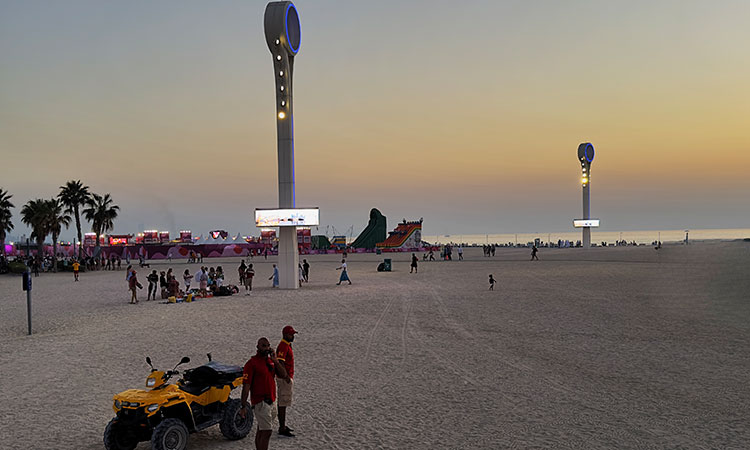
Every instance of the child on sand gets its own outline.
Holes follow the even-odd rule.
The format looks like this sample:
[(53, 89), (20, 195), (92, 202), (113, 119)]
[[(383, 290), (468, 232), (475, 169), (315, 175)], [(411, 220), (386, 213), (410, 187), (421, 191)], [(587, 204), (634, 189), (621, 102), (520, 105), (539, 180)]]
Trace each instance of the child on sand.
[(183, 278), (186, 289), (185, 288), (186, 292), (189, 292), (192, 279), (193, 279), (193, 275), (190, 274), (189, 269), (184, 270)]
[(74, 281), (79, 281), (79, 274), (80, 264), (76, 261), (74, 261), (72, 265), (74, 276)]
[(490, 285), (489, 290), (494, 290), (494, 286), (496, 282), (496, 280), (494, 279), (492, 274), (490, 274), (489, 277), (489, 281)]

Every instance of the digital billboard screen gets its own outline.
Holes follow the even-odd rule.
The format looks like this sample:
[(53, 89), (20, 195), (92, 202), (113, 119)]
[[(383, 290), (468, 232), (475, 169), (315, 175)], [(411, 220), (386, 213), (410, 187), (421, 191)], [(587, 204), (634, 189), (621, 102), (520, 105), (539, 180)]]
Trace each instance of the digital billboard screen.
[(255, 221), (257, 227), (272, 227), (295, 226), (314, 226), (319, 225), (319, 208), (296, 208), (292, 209), (255, 209)]
[(574, 220), (573, 223), (575, 228), (592, 227), (599, 227), (600, 223), (600, 219), (589, 219), (585, 220)]

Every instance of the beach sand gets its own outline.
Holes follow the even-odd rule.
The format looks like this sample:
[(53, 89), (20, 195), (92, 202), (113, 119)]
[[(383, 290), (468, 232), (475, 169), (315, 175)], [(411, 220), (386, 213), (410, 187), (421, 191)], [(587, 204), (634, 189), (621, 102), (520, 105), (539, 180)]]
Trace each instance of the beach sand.
[[(130, 305), (123, 271), (84, 273), (76, 284), (71, 274), (45, 274), (33, 280), (33, 336), (26, 336), (26, 297), (19, 276), (0, 276), (0, 393), (0, 449), (103, 449), (102, 432), (112, 416), (112, 395), (128, 388), (145, 388), (147, 354), (158, 368), (171, 368), (183, 355), (192, 358), (189, 368), (204, 363), (207, 351), (220, 362), (242, 365), (254, 353), (257, 338), (267, 335), (275, 346), (284, 325), (291, 324), (300, 332), (294, 343), (296, 366), (295, 405), (288, 410), (288, 425), (295, 429), (297, 438), (271, 437), (272, 449), (563, 448), (746, 448), (750, 438), (750, 242), (706, 243), (683, 246), (576, 249), (541, 249), (538, 262), (530, 262), (528, 249), (499, 249), (494, 258), (483, 258), (480, 248), (465, 251), (465, 261), (419, 262), (419, 274), (409, 274), (410, 254), (350, 255), (348, 263), (353, 286), (337, 286), (339, 256), (305, 256), (311, 264), (311, 282), (297, 292), (270, 289), (271, 259), (255, 258), (256, 287), (251, 296), (238, 295), (173, 305), (145, 301), (146, 290), (139, 291), (140, 305)], [(189, 449), (253, 449), (252, 435), (241, 441), (226, 441), (214, 427), (190, 436)], [(239, 259), (204, 260), (206, 266), (222, 265), (234, 284)], [(195, 272), (198, 265), (159, 261), (152, 268)], [(394, 258), (394, 272), (378, 274), (375, 269), (384, 256)], [(499, 280), (494, 292), (487, 291), (490, 272)], [(146, 268), (138, 276), (145, 286)]]

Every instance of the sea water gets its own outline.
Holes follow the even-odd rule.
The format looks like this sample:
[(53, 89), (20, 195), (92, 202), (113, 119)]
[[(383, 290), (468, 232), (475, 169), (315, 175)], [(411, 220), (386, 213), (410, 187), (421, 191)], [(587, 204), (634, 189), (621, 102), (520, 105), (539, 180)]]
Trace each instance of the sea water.
[[(741, 228), (733, 229), (659, 230), (633, 231), (599, 231), (592, 227), (591, 236), (591, 242), (600, 245), (605, 241), (609, 246), (623, 240), (629, 243), (648, 244), (657, 241), (664, 243), (675, 242), (684, 242), (687, 234), (689, 241), (718, 240), (732, 240), (750, 238), (750, 229)], [(431, 243), (443, 244), (450, 243), (461, 243), (470, 245), (495, 244), (525, 244), (533, 242), (538, 239), (542, 242), (552, 242), (556, 244), (558, 240), (574, 242), (582, 240), (582, 232), (578, 231), (552, 232), (525, 232), (513, 233), (481, 234), (422, 235), (422, 240)]]

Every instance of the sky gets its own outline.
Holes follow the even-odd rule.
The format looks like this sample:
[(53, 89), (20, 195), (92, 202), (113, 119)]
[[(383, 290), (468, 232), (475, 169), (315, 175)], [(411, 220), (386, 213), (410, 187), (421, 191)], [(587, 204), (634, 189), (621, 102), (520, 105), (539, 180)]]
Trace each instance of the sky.
[[(302, 39), (294, 67), (296, 205), (321, 207), (321, 233), (358, 234), (367, 224), (371, 207), (380, 209), (392, 229), (400, 220), (424, 218), (424, 235), (573, 231), (572, 220), (582, 215), (580, 169), (576, 154), (579, 143), (591, 142), (597, 151), (591, 172), (591, 212), (607, 231), (697, 228), (750, 228), (750, 57), (750, 1), (390, 1), (298, 0)], [(96, 193), (110, 193), (121, 210), (114, 233), (136, 233), (144, 229), (193, 230), (196, 235), (217, 229), (256, 235), (253, 209), (278, 205), (273, 64), (263, 33), (264, 1), (242, 0), (188, 1), (0, 1), (0, 188), (13, 193), (15, 236), (27, 232), (17, 213), (28, 199), (54, 197), (66, 181), (80, 179)]]

